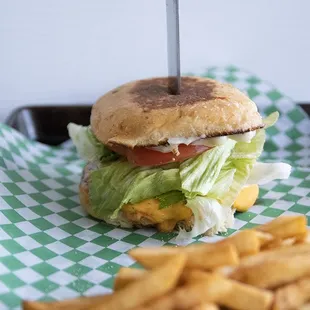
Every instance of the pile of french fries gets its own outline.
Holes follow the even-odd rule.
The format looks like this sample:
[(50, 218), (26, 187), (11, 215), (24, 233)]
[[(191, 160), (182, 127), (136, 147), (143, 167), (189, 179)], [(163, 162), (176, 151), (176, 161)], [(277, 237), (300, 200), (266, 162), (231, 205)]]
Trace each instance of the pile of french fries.
[(307, 226), (307, 220), (305, 216), (283, 216), (263, 225), (248, 230), (244, 230), (216, 243), (195, 244), (184, 247), (134, 248), (128, 254), (145, 268), (144, 269), (126, 268), (121, 268), (115, 279), (113, 293), (109, 295), (87, 297), (57, 302), (38, 302), (24, 301), (23, 306), (25, 310), (65, 309), (116, 310), (132, 309), (139, 310), (172, 310), (176, 309), (207, 310), (226, 309), (249, 310), (285, 310), (291, 309), (310, 310), (310, 236)]

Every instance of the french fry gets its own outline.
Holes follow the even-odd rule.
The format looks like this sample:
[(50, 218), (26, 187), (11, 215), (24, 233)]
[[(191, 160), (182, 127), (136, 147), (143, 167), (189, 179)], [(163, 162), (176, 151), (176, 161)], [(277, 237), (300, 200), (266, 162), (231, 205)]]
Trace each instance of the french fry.
[(307, 231), (307, 232), (304, 240), (301, 240), (305, 243), (310, 244), (310, 230)]
[(305, 234), (294, 237), (296, 238), (296, 240), (295, 244), (306, 244), (304, 243), (309, 244), (310, 242), (310, 230), (307, 230), (307, 232)]
[(219, 267), (213, 270), (213, 272), (226, 277), (229, 277), (231, 273), (235, 270), (236, 266), (222, 266), (220, 267)]
[(281, 245), (280, 243), (280, 247), (282, 247), (291, 246), (295, 244), (298, 237), (293, 237), (295, 238), (290, 238), (282, 240)]
[(271, 250), (261, 252), (256, 255), (242, 258), (242, 259), (239, 266), (252, 265), (264, 262), (265, 261), (271, 259), (285, 258), (290, 259), (290, 257), (301, 255), (310, 255), (310, 244), (300, 244), (295, 246), (278, 248)]
[(273, 240), (267, 243), (267, 242), (263, 245), (261, 246), (261, 250), (266, 251), (264, 250), (269, 250), (282, 247), (295, 245), (296, 244), (300, 244), (309, 243), (310, 240), (308, 240), (308, 233), (303, 233), (286, 239), (274, 238), (273, 239)]
[[(179, 304), (176, 300), (178, 294), (172, 294), (168, 296), (165, 296), (157, 300), (152, 302), (148, 305), (140, 307), (134, 310), (165, 310), (184, 309), (182, 308), (175, 308), (175, 304)], [(219, 310), (219, 308), (216, 304), (207, 302), (204, 302), (191, 307), (185, 309), (198, 310)], [(191, 298), (191, 290), (190, 292), (189, 299), (191, 304), (195, 304), (198, 302)], [(188, 301), (187, 304), (188, 306)]]
[(188, 259), (186, 265), (187, 268), (201, 268), (206, 270), (210, 270), (215, 268), (219, 266), (228, 265), (236, 265), (239, 261), (237, 251), (234, 245), (228, 243), (226, 244), (211, 245), (207, 245), (203, 244), (190, 247), (176, 248), (172, 248), (166, 247), (166, 249), (158, 251), (157, 249), (149, 248), (139, 248), (129, 251), (129, 255), (132, 257), (143, 266), (148, 269), (154, 268), (162, 264), (168, 259), (177, 253), (185, 253), (188, 255)]
[(274, 305), (273, 310), (285, 310), (296, 309), (300, 307), (310, 299), (310, 278), (305, 278), (300, 280), (295, 283), (289, 284), (276, 290), (275, 294)]
[(272, 260), (280, 258), (285, 258), (290, 259), (290, 257), (301, 255), (310, 255), (310, 244), (298, 244), (298, 245), (287, 247), (282, 247), (266, 251), (261, 252), (255, 255), (244, 257), (241, 260), (240, 264), (237, 266), (221, 266), (215, 269), (215, 272), (228, 277), (239, 268), (243, 268), (244, 267), (262, 263), (268, 260)]
[(287, 246), (291, 246), (291, 245), (295, 244), (296, 240), (296, 238), (295, 238), (291, 237), (293, 238), (284, 239), (274, 238), (274, 240), (264, 245), (261, 249), (264, 251)]
[(170, 294), (162, 296), (157, 299), (150, 302), (143, 306), (136, 309), (134, 310), (163, 310), (161, 309), (169, 310), (173, 310), (175, 309), (174, 304), (174, 299), (173, 297), (175, 293), (174, 292), (170, 293)]
[(236, 248), (238, 252), (240, 257), (255, 254), (259, 252), (261, 243), (258, 234), (253, 230), (245, 230), (238, 233), (237, 233), (230, 237), (219, 242), (217, 243), (220, 244), (233, 244)]
[(239, 260), (238, 254), (235, 246), (231, 244), (227, 243), (228, 244), (220, 244), (212, 249), (205, 251), (198, 252), (200, 251), (195, 252), (190, 256), (188, 252), (188, 260), (186, 266), (188, 268), (198, 268), (206, 270), (211, 270), (219, 266), (228, 265), (234, 265), (238, 264)]
[[(177, 288), (173, 291), (163, 296), (156, 300), (150, 302), (143, 307), (136, 309), (139, 310), (172, 310), (176, 309), (181, 310), (190, 309), (205, 303), (213, 303), (213, 301), (221, 299), (222, 296), (227, 293), (230, 288), (230, 285), (224, 285), (221, 287), (214, 282), (216, 279), (211, 276), (210, 278), (206, 279), (206, 281), (192, 281), (191, 283), (185, 284)], [(185, 271), (184, 275), (188, 275), (190, 273)]]
[(87, 309), (94, 306), (99, 305), (103, 303), (108, 301), (112, 296), (111, 294), (106, 294), (108, 295), (93, 296), (89, 297), (84, 297), (72, 299), (70, 299), (62, 301), (46, 302), (30, 301), (24, 301), (23, 304), (23, 309), (26, 310), (51, 310), (49, 309), (58, 310), (65, 310), (69, 309), (82, 310)]
[(93, 310), (118, 310), (135, 309), (142, 305), (171, 291), (176, 285), (186, 263), (186, 255), (181, 253), (181, 254), (174, 256), (161, 266), (149, 272), (139, 280), (137, 280), (118, 291), (114, 293), (110, 299), (106, 302), (91, 308)]
[(176, 247), (171, 247), (165, 246), (163, 247), (158, 249), (153, 247), (149, 248), (135, 248), (129, 251), (128, 254), (134, 259), (141, 264), (144, 268), (148, 269), (152, 269), (162, 265), (162, 263), (166, 261), (172, 257), (181, 253), (180, 248)]
[(132, 268), (122, 267), (119, 271), (115, 278), (114, 283), (114, 290), (117, 291), (121, 289), (130, 283), (131, 283), (137, 280), (142, 279), (140, 278), (146, 274), (146, 271), (141, 269)]
[(244, 310), (288, 310), (292, 309), (301, 310), (310, 310), (310, 231), (306, 226), (306, 216), (288, 216), (278, 218), (266, 224), (259, 226), (254, 229), (242, 231), (230, 237), (215, 243), (208, 243), (178, 247), (138, 248), (129, 251), (129, 255), (142, 265), (146, 270), (130, 268), (121, 268), (115, 278), (113, 294), (78, 298), (71, 300), (52, 302), (43, 302), (23, 301), (23, 310), (80, 310), (84, 309), (95, 310), (211, 310), (227, 309)]
[(301, 214), (296, 216), (287, 216), (279, 217), (270, 222), (259, 226), (254, 229), (262, 232), (269, 233), (277, 238), (284, 239), (290, 238), (299, 235), (305, 234), (307, 231), (307, 218)]
[(194, 244), (190, 246), (184, 246), (176, 248), (178, 249), (186, 252), (187, 255), (193, 255), (200, 252), (201, 250), (202, 252), (205, 250), (212, 250), (220, 245), (217, 244), (219, 243), (203, 243), (199, 244)]
[(201, 304), (190, 309), (193, 310), (219, 310), (219, 307), (217, 305), (210, 303), (205, 303)]
[(211, 300), (221, 305), (231, 308), (239, 310), (248, 310), (251, 304), (251, 310), (260, 310), (269, 309), (271, 305), (273, 299), (273, 295), (269, 291), (260, 289), (225, 278), (219, 275), (212, 274), (200, 271), (194, 271), (188, 274), (188, 282), (197, 281), (207, 281), (211, 279), (210, 285), (216, 286), (220, 289), (225, 286), (227, 292), (218, 299)]
[(168, 310), (176, 309), (181, 310), (189, 309), (207, 302), (214, 302), (221, 299), (225, 294), (227, 294), (231, 287), (226, 283), (222, 286), (220, 286), (215, 277), (211, 276), (203, 281), (194, 281), (178, 288), (173, 292), (167, 295), (152, 303), (148, 309), (149, 310), (159, 310), (163, 309)]
[[(152, 248), (154, 247), (146, 248), (134, 248), (127, 253), (134, 259), (141, 264), (147, 269), (152, 269), (161, 265), (165, 261), (173, 256), (178, 254), (184, 251), (185, 247), (176, 247), (164, 246), (160, 248)], [(190, 247), (186, 250), (189, 255), (192, 255), (195, 251), (199, 251), (202, 249), (201, 245), (197, 245)], [(203, 248), (207, 250), (212, 248), (214, 244), (208, 245), (210, 244), (203, 244)]]
[(254, 230), (256, 233), (259, 239), (260, 245), (261, 249), (262, 248), (268, 244), (269, 243), (273, 241), (274, 241), (275, 238), (269, 233), (262, 232), (257, 230)]
[(305, 255), (293, 256), (288, 259), (285, 257), (280, 257), (266, 260), (262, 262), (250, 265), (240, 265), (230, 274), (230, 278), (238, 281), (262, 288), (275, 288), (285, 284), (296, 280), (306, 276), (310, 274), (310, 255)]

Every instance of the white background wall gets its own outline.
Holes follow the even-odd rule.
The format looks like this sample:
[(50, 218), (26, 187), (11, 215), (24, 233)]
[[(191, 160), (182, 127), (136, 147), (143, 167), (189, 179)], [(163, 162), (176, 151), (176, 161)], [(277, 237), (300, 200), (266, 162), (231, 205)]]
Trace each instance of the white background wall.
[[(166, 74), (166, 45), (165, 0), (9, 0), (0, 0), (0, 122), (4, 119), (13, 108), (21, 105), (33, 103), (72, 103), (91, 102), (104, 92), (121, 83), (141, 77)], [(199, 70), (206, 66), (213, 65), (234, 64), (252, 71), (272, 82), (287, 94), (297, 101), (310, 100), (310, 0), (180, 0), (181, 28), (181, 59), (183, 72)]]

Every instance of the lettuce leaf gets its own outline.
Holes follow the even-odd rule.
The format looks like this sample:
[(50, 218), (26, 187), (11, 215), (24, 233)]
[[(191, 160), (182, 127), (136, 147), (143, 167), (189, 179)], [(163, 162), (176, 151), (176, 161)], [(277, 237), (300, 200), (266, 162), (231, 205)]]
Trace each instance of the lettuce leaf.
[(83, 126), (72, 123), (69, 123), (67, 127), (68, 129), (69, 135), (72, 141), (75, 146), (80, 157), (84, 160), (90, 162), (96, 161), (100, 161), (104, 162), (114, 160), (118, 158), (117, 154), (111, 151), (102, 143), (98, 140), (92, 132), (89, 126)]
[(232, 226), (234, 219), (233, 214), (233, 210), (229, 207), (222, 207), (216, 199), (198, 196), (193, 199), (188, 199), (187, 205), (192, 211), (194, 215), (194, 223), (191, 231), (180, 230), (176, 238), (176, 243), (187, 243), (193, 238), (201, 234), (208, 233), (206, 234), (212, 235), (221, 232), (226, 232), (228, 228)]
[[(220, 173), (220, 177), (224, 175), (229, 173), (229, 171), (235, 171), (232, 179), (227, 177), (226, 182), (230, 182), (229, 190), (225, 191), (223, 187), (223, 191), (217, 191), (215, 196), (214, 194), (210, 197), (215, 197), (220, 202), (223, 207), (227, 207), (232, 206), (235, 200), (242, 189), (246, 185), (251, 173), (253, 167), (263, 150), (264, 145), (266, 138), (265, 130), (261, 129), (262, 130), (257, 130), (256, 134), (253, 138), (250, 143), (244, 142), (238, 142), (235, 146)], [(217, 180), (215, 184), (221, 181)]]
[(235, 141), (229, 139), (226, 143), (220, 146), (215, 147), (210, 150), (199, 155), (193, 158), (187, 160), (180, 164), (180, 175), (182, 184), (182, 188), (183, 192), (187, 198), (193, 198), (198, 195), (202, 196), (206, 196), (213, 186), (216, 181), (225, 162), (230, 155), (232, 150), (236, 143)]
[(261, 129), (262, 130), (257, 130), (256, 134), (253, 138), (250, 143), (244, 142), (237, 142), (235, 146), (230, 157), (230, 159), (257, 159), (261, 154), (263, 150), (264, 145), (266, 138), (265, 130)]
[(179, 170), (175, 168), (171, 169), (158, 168), (136, 167), (127, 162), (118, 160), (104, 165), (99, 169), (92, 172), (90, 176), (90, 199), (94, 212), (103, 216), (111, 216), (113, 220), (117, 217), (119, 209), (125, 204), (131, 203), (133, 204), (148, 199), (156, 197), (168, 192), (175, 191), (181, 191), (181, 181), (179, 175)]
[(123, 204), (130, 203), (136, 203), (142, 201), (146, 199), (153, 198), (162, 194), (167, 193), (167, 191), (181, 191), (181, 183), (178, 169), (172, 169), (164, 170), (160, 168), (156, 169), (150, 169), (139, 172), (136, 176), (134, 180), (130, 185), (122, 202)]
[(230, 167), (230, 169), (234, 169), (236, 170), (234, 174), (233, 180), (230, 186), (229, 191), (225, 192), (223, 192), (217, 196), (218, 201), (220, 201), (222, 206), (225, 207), (231, 207), (236, 199), (241, 190), (246, 184), (251, 172), (254, 162), (253, 160), (249, 160), (245, 159), (243, 160), (230, 160), (227, 164), (227, 168)]
[(251, 172), (253, 166), (262, 152), (266, 137), (264, 130), (258, 130), (256, 134), (250, 142), (235, 142), (229, 139), (224, 145), (216, 147), (206, 152), (195, 158), (187, 160), (180, 165), (180, 173), (182, 184), (182, 189), (188, 199), (194, 198), (196, 196), (204, 196), (211, 198), (217, 199), (223, 206), (228, 207), (232, 205), (241, 190), (246, 184)]
[(251, 172), (247, 181), (248, 186), (249, 185), (254, 184), (263, 185), (277, 179), (288, 179), (290, 175), (291, 171), (291, 167), (289, 164), (285, 163), (264, 163), (256, 162)]
[(180, 191), (171, 191), (169, 192), (168, 192), (156, 197), (159, 201), (160, 205), (159, 204), (159, 209), (167, 208), (168, 207), (172, 205), (183, 201), (184, 203), (186, 200), (184, 194)]
[(269, 115), (265, 118), (264, 117), (263, 122), (265, 125), (265, 129), (270, 127), (274, 125), (278, 120), (279, 116), (279, 112), (275, 111), (277, 112), (274, 112)]
[(209, 192), (207, 196), (212, 198), (219, 199), (222, 195), (227, 193), (229, 190), (233, 182), (235, 173), (236, 173), (237, 169), (230, 166), (225, 165), (221, 171), (213, 186)]
[(118, 217), (113, 217), (110, 215), (105, 215), (101, 217), (106, 223), (111, 224), (109, 225), (119, 226), (123, 228), (132, 228), (133, 226), (133, 225), (127, 218), (126, 219), (120, 211), (117, 216)]

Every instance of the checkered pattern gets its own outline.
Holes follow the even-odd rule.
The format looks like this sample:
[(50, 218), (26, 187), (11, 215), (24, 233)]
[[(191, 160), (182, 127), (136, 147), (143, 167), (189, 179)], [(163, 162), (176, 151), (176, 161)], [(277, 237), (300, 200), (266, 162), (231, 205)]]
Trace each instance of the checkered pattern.
[[(8, 127), (0, 124), (0, 309), (11, 309), (20, 308), (20, 299), (51, 300), (92, 295), (111, 291), (114, 276), (121, 266), (130, 266), (134, 263), (125, 253), (130, 249), (137, 246), (161, 246), (165, 244), (174, 244), (175, 234), (163, 234), (151, 229), (120, 229), (97, 221), (87, 216), (79, 205), (78, 192), (78, 183), (83, 162), (79, 160), (73, 148), (69, 147), (52, 148), (41, 144), (32, 142)], [(236, 222), (234, 228), (229, 230), (228, 235), (240, 229), (249, 228), (283, 214), (301, 213), (310, 216), (310, 122), (306, 115), (288, 98), (271, 85), (251, 74), (234, 67), (211, 68), (199, 74), (232, 83), (247, 93), (257, 104), (262, 114), (268, 114), (276, 110), (280, 111), (281, 118), (275, 127), (268, 129), (268, 139), (263, 156), (264, 161), (284, 161), (292, 164), (294, 168), (291, 179), (280, 182), (273, 182), (263, 187), (260, 192), (260, 197), (255, 206), (248, 212), (236, 215)], [(194, 241), (215, 241), (224, 236), (217, 236), (212, 238), (204, 237)]]

